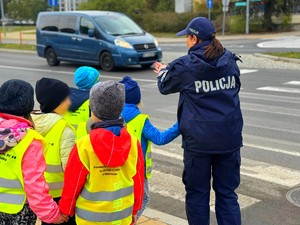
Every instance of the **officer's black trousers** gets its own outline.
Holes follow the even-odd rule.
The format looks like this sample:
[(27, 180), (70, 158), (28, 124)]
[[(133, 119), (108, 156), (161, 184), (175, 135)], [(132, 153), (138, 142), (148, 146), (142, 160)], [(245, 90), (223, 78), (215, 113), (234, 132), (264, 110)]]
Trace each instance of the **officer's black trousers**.
[(238, 198), (235, 189), (240, 185), (240, 165), (241, 163), (240, 150), (231, 153), (221, 154), (205, 154), (192, 152), (185, 149), (184, 154), (184, 162), (183, 183), (185, 184), (186, 192), (186, 209), (189, 225), (209, 225), (210, 221), (210, 207), (209, 207), (211, 183), (211, 176), (214, 192), (215, 190), (215, 208), (218, 225), (241, 225), (241, 217), (240, 208), (238, 202)]

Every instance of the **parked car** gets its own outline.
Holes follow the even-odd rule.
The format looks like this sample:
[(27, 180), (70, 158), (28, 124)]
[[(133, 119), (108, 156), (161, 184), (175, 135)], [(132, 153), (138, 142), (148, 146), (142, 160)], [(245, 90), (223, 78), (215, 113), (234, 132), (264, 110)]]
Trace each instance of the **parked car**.
[(37, 22), (37, 52), (40, 57), (46, 58), (49, 66), (57, 66), (63, 61), (96, 65), (100, 65), (103, 70), (110, 71), (117, 67), (124, 67), (130, 65), (140, 65), (145, 68), (149, 68), (153, 63), (162, 59), (162, 52), (158, 45), (157, 40), (150, 34), (146, 32), (127, 16), (121, 13), (101, 11), (78, 11), (74, 12), (43, 12), (39, 14)]

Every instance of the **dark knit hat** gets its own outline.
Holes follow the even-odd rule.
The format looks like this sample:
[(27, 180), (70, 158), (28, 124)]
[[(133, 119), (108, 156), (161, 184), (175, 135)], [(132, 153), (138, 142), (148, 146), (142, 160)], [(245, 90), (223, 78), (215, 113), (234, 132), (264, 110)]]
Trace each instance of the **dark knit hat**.
[(24, 116), (29, 115), (32, 111), (34, 107), (34, 90), (32, 86), (27, 82), (21, 80), (13, 79), (12, 80), (6, 81), (0, 88), (0, 112), (14, 115), (19, 116)]
[(124, 105), (125, 100), (125, 96), (124, 85), (117, 83), (113, 81), (105, 81), (107, 82), (102, 82), (97, 84), (92, 87), (90, 94), (90, 106), (91, 110), (97, 118), (98, 118), (104, 121), (109, 120), (116, 120), (120, 118)]
[(122, 81), (119, 82), (123, 84), (124, 84), (125, 88), (125, 102), (128, 104), (133, 104), (137, 105), (138, 104), (141, 102), (141, 93), (140, 88), (137, 82), (130, 77), (129, 76), (125, 76)]
[(39, 101), (41, 111), (44, 113), (49, 113), (54, 111), (70, 94), (70, 90), (67, 84), (61, 81), (55, 79), (47, 78), (43, 78), (39, 80), (38, 80), (36, 84), (36, 96), (38, 103)]

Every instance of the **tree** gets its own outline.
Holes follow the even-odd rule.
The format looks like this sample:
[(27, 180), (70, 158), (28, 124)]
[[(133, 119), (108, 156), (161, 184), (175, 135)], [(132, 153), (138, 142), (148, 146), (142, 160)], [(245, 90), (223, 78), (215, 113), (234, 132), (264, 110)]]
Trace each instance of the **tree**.
[(264, 19), (264, 24), (265, 28), (267, 31), (271, 31), (274, 30), (275, 26), (274, 22), (273, 24), (272, 16), (278, 16), (283, 14), (284, 15), (288, 16), (290, 13), (290, 11), (289, 7), (291, 4), (291, 0), (265, 0), (264, 2), (265, 6)]
[(48, 8), (48, 1), (46, 0), (12, 0), (7, 4), (8, 12), (9, 16), (15, 19), (35, 20), (36, 20), (38, 13), (42, 11), (46, 11)]
[(128, 0), (124, 1), (116, 0), (100, 0), (102, 1), (96, 0), (91, 0), (83, 3), (79, 6), (80, 10), (98, 10), (111, 11), (115, 11), (125, 13), (134, 18), (138, 14), (146, 8), (146, 1), (144, 0)]

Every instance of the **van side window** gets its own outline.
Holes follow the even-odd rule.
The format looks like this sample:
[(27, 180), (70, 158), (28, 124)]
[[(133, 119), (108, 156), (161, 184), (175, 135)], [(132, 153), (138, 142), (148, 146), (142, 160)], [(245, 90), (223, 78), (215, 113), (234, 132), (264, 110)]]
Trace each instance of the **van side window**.
[(43, 31), (47, 31), (58, 32), (59, 30), (58, 26), (57, 26), (59, 23), (59, 17), (57, 16), (41, 16), (40, 19), (39, 25), (39, 29)]
[(81, 34), (88, 35), (88, 30), (90, 29), (94, 30), (95, 28), (95, 27), (90, 20), (84, 17), (81, 17), (80, 24), (80, 32)]
[(76, 16), (63, 15), (65, 16), (60, 16), (59, 23), (59, 31), (65, 33), (74, 33), (76, 32), (76, 28), (77, 18)]

